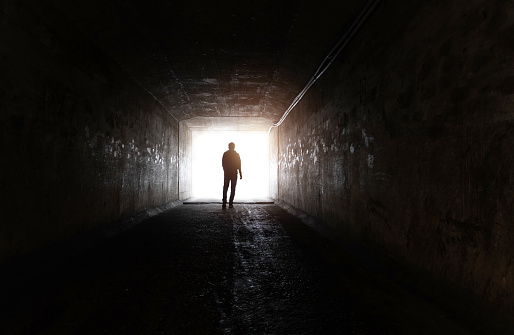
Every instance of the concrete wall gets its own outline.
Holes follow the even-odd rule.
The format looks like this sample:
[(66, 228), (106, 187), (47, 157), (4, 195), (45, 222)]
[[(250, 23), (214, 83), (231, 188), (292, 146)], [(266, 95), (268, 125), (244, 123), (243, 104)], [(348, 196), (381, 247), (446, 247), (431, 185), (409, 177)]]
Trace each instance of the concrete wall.
[(118, 219), (142, 210), (178, 199), (178, 123), (147, 93), (113, 63), (83, 35), (53, 9), (45, 6), (44, 2), (2, 1), (0, 9), (0, 112), (1, 142), (0, 186), (1, 190), (0, 261), (29, 251), (74, 234)]
[(192, 132), (188, 126), (184, 122), (180, 122), (179, 129), (180, 127), (179, 142), (179, 179), (180, 183), (179, 188), (179, 200), (185, 200), (190, 198), (192, 193)]
[(339, 59), (309, 92), (281, 126), (279, 132), (279, 198), (308, 213), (317, 216), (343, 232), (386, 248), (390, 252), (443, 278), (452, 281), (512, 313), (514, 308), (514, 157), (511, 150), (514, 145), (514, 6), (503, 1), (468, 0), (407, 2), (384, 0)]
[(269, 196), (274, 199), (278, 199), (278, 179), (279, 175), (278, 164), (278, 154), (279, 150), (278, 135), (279, 131), (278, 128), (272, 128), (269, 137)]

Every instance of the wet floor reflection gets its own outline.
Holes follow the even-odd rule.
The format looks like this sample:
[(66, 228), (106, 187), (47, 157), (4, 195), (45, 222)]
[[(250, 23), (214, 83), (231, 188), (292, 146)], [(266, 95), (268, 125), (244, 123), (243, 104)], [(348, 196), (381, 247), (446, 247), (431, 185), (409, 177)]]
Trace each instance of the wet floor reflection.
[(113, 334), (324, 334), (328, 333), (349, 334), (465, 334), (462, 328), (440, 317), (438, 311), (382, 280), (374, 273), (275, 205), (242, 204), (224, 212), (218, 204), (181, 205), (150, 219), (135, 228), (104, 243), (56, 269), (51, 269), (39, 277), (20, 282), (18, 286), (4, 295), (3, 306), (7, 312), (0, 315), (0, 334), (96, 334), (100, 333)]

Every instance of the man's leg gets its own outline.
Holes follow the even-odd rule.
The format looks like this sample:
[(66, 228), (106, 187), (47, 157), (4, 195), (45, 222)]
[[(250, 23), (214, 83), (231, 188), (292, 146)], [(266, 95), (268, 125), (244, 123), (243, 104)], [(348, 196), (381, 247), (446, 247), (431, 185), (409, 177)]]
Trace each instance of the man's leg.
[(230, 180), (226, 175), (224, 178), (223, 193), (223, 197), (222, 199), (223, 203), (222, 208), (224, 208), (226, 207), (227, 197), (227, 192)]
[(229, 201), (229, 205), (231, 208), (233, 204), (233, 200), (235, 195), (235, 191), (237, 183), (237, 175), (234, 175), (236, 176), (230, 178), (231, 186), (231, 192)]

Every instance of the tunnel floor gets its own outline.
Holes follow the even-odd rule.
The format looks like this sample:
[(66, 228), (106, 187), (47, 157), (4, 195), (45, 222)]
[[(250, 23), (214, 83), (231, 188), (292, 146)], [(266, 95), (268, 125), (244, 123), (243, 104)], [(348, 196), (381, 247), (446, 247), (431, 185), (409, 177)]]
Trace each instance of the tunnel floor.
[(322, 237), (295, 217), (276, 205), (240, 204), (231, 209), (222, 210), (218, 204), (180, 205), (150, 218), (126, 232), (111, 238), (92, 249), (85, 251), (53, 269), (49, 269), (37, 277), (21, 281), (2, 298), (3, 311), (0, 321), (0, 333), (6, 334), (291, 334), (467, 334), (468, 330), (422, 299), (407, 293), (357, 261), (343, 250)]

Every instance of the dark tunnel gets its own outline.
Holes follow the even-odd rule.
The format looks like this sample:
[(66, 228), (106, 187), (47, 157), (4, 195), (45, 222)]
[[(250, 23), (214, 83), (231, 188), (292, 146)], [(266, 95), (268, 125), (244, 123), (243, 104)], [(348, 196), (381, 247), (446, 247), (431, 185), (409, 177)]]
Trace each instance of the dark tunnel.
[[(509, 154), (514, 138), (514, 3), (496, 0), (406, 1), (392, 0), (298, 0), (220, 1), (130, 0), (126, 1), (0, 0), (0, 105), (1, 149), (0, 290), (12, 313), (0, 318), (0, 333), (55, 333), (195, 333), (331, 333), (328, 328), (351, 334), (442, 333), (514, 333), (514, 155)], [(152, 249), (152, 259), (170, 259), (167, 281), (145, 278), (144, 285), (160, 287), (177, 300), (188, 281), (184, 259), (190, 260), (199, 282), (195, 290), (210, 292), (194, 297), (200, 307), (169, 310), (175, 318), (139, 321), (150, 328), (136, 328), (136, 313), (152, 313), (134, 302), (131, 314), (116, 313), (117, 322), (86, 318), (96, 312), (85, 302), (74, 315), (50, 311), (66, 309), (65, 297), (77, 297), (76, 289), (59, 281), (35, 303), (26, 287), (56, 278), (96, 278), (76, 263), (89, 264), (105, 275), (116, 264), (130, 264), (120, 250), (134, 256)], [(369, 279), (368, 300), (337, 286), (330, 278), (346, 278), (341, 259), (354, 259), (354, 281), (359, 283), (368, 269), (414, 295), (439, 311), (438, 329), (401, 325), (403, 318), (414, 317), (392, 301), (362, 316), (347, 306), (342, 313), (340, 300), (354, 301), (360, 312), (373, 304), (369, 295), (379, 285)], [(288, 282), (268, 260), (275, 258), (291, 271), (305, 274), (307, 279), (291, 279), (291, 291), (313, 290), (311, 300), (288, 292), (281, 296), (291, 298), (271, 311), (272, 301), (256, 313), (263, 319), (248, 319), (237, 295), (239, 284), (250, 290), (252, 280), (273, 292), (275, 281)], [(233, 211), (221, 212), (223, 172), (220, 158), (231, 140), (241, 154), (243, 177), (238, 183)], [(254, 268), (236, 258), (249, 251), (254, 257)], [(133, 261), (150, 274), (153, 262)], [(273, 294), (255, 293), (255, 300), (268, 301)], [(210, 249), (202, 254), (194, 252), (196, 243)], [(329, 323), (315, 312), (327, 308)], [(209, 315), (209, 322), (193, 319), (197, 314)], [(29, 314), (22, 312), (27, 305), (39, 305)], [(302, 317), (289, 314), (301, 305)], [(216, 275), (208, 271), (209, 263), (216, 264)], [(149, 232), (153, 222), (163, 233)], [(339, 321), (344, 312), (356, 319)], [(277, 275), (263, 280), (265, 271)], [(75, 264), (68, 273), (63, 264)], [(235, 287), (229, 295), (226, 281)]]

